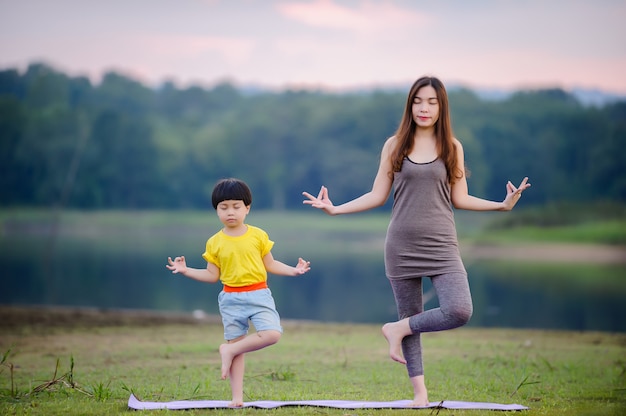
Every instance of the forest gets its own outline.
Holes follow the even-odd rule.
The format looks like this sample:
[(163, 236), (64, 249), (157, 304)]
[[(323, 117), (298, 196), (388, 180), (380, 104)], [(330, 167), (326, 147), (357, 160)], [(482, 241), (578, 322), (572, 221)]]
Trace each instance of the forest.
[[(309, 90), (249, 91), (224, 82), (209, 88), (194, 86), (180, 88), (168, 81), (155, 89), (115, 72), (108, 72), (97, 85), (85, 77), (71, 77), (47, 65), (33, 62), (26, 71), (8, 68), (0, 72), (0, 207), (58, 207), (68, 209), (210, 209), (210, 194), (216, 179), (235, 176), (247, 181), (253, 190), (255, 209), (302, 209), (302, 191), (316, 192), (322, 184), (328, 186), (334, 203), (340, 203), (368, 190), (376, 173), (382, 144), (397, 128), (408, 92), (382, 89), (345, 93), (333, 93)], [(468, 180), (471, 194), (500, 201), (504, 196), (507, 179), (517, 184), (527, 175), (534, 187), (523, 196), (527, 205), (546, 205), (557, 202), (586, 203), (596, 201), (626, 203), (626, 100), (596, 107), (581, 104), (574, 96), (560, 89), (521, 90), (502, 100), (485, 100), (469, 89), (458, 88), (449, 90), (454, 135), (464, 144), (466, 163), (472, 174)]]

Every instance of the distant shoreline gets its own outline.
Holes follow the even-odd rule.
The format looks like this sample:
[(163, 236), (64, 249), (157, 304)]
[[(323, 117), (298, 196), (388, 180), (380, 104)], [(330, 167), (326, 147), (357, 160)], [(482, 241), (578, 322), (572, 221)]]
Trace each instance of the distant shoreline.
[(626, 264), (626, 247), (594, 244), (539, 243), (533, 244), (528, 243), (499, 245), (491, 244), (465, 244), (461, 242), (460, 247), (462, 258), (469, 260), (476, 259), (480, 260), (485, 259), (493, 260), (498, 259), (506, 260), (542, 262), (553, 262), (599, 264)]

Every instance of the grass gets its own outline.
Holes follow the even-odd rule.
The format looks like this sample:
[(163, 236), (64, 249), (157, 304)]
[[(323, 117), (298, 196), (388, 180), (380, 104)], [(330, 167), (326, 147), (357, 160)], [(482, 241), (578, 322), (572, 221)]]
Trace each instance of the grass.
[(567, 203), (563, 202), (517, 209), (506, 215), (496, 215), (490, 217), (491, 221), (484, 228), (480, 230), (479, 241), (484, 242), (512, 243), (518, 241), (597, 244), (626, 245), (626, 205), (622, 204), (597, 201), (584, 204)]
[(491, 244), (498, 243), (503, 244), (507, 243), (532, 242), (540, 241), (544, 243), (564, 243), (595, 244), (626, 245), (626, 220), (601, 220), (589, 222), (562, 226), (541, 227), (535, 226), (521, 226), (509, 229), (493, 229), (484, 232), (474, 241), (477, 242)]
[[(0, 328), (0, 348), (3, 354), (0, 376), (0, 415), (127, 415), (127, 401), (131, 392), (144, 401), (163, 401), (191, 399), (230, 400), (229, 383), (219, 379), (219, 356), (217, 349), (222, 340), (222, 328), (218, 322), (177, 323), (131, 322), (109, 327), (106, 322), (84, 323), (69, 316), (67, 324), (36, 324), (37, 318)], [(626, 408), (626, 335), (622, 334), (469, 328), (424, 335), (425, 361), (430, 399), (514, 403), (530, 406), (532, 415), (555, 415), (622, 414)], [(378, 325), (326, 324), (311, 322), (284, 322), (285, 333), (279, 344), (248, 355), (245, 384), (245, 400), (302, 400), (331, 399), (388, 401), (412, 398), (404, 367), (387, 359), (387, 347)], [(291, 407), (266, 411), (254, 409), (237, 410), (238, 414), (317, 415), (395, 415), (414, 414), (415, 410), (347, 410)], [(444, 415), (494, 415), (493, 411), (441, 411)], [(185, 415), (232, 414), (233, 410), (190, 410)], [(166, 411), (149, 411), (154, 415), (170, 413)]]

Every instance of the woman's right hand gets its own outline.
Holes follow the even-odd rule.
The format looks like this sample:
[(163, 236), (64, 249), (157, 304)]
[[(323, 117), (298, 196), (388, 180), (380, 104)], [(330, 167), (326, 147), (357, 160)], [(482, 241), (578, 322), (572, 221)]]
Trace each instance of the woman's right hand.
[(315, 197), (307, 192), (303, 192), (303, 195), (308, 199), (303, 201), (304, 204), (310, 205), (315, 208), (321, 209), (325, 212), (330, 215), (335, 215), (335, 207), (330, 199), (328, 195), (328, 189), (324, 186), (322, 186), (319, 193), (317, 197)]

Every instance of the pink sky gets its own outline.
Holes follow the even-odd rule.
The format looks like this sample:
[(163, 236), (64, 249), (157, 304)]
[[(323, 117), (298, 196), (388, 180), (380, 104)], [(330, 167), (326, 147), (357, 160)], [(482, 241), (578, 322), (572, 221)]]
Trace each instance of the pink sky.
[(88, 75), (96, 82), (105, 70), (115, 70), (154, 86), (169, 79), (180, 85), (198, 84), (208, 86), (224, 80), (273, 88), (294, 87), (319, 87), (339, 89), (373, 86), (404, 85), (425, 74), (436, 75), (447, 83), (461, 83), (467, 86), (510, 89), (540, 87), (591, 88), (626, 95), (626, 1), (622, 0), (448, 0), (434, 1), (404, 0), (162, 0), (0, 0), (0, 68), (25, 68), (30, 62), (43, 61), (71, 75)]

